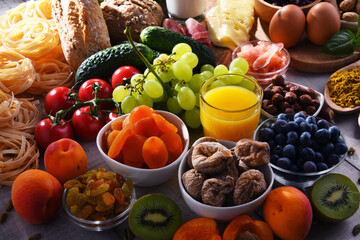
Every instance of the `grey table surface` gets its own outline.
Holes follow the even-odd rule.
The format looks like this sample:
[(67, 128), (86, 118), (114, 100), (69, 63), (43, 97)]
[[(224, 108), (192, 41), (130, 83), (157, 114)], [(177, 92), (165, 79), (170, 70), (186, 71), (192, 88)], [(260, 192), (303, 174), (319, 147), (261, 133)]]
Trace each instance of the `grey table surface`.
[[(8, 240), (27, 239), (31, 235), (41, 233), (41, 239), (85, 239), (89, 240), (96, 239), (120, 239), (124, 231), (128, 227), (126, 222), (112, 230), (101, 232), (91, 232), (83, 229), (75, 225), (68, 219), (64, 210), (60, 209), (55, 217), (51, 220), (43, 224), (34, 225), (27, 222), (17, 215), (16, 211), (12, 210), (8, 215), (6, 222), (0, 226), (0, 240)], [(335, 122), (339, 127), (348, 145), (356, 149), (355, 154), (347, 159), (333, 171), (344, 174), (350, 177), (356, 184), (360, 176), (360, 163), (359, 159), (360, 139), (360, 128), (357, 123), (358, 113), (354, 113), (349, 115), (335, 115)], [(314, 221), (309, 234), (306, 239), (350, 239), (354, 238), (351, 232), (353, 228), (356, 224), (360, 224), (360, 211), (357, 211), (352, 217), (339, 223), (323, 223), (318, 221)], [(179, 188), (176, 173), (170, 180), (163, 184), (153, 187), (136, 187), (136, 192), (137, 198), (150, 193), (162, 193), (175, 200), (182, 210), (183, 222), (199, 217), (188, 208), (181, 196)], [(290, 68), (285, 75), (286, 81), (290, 81), (311, 87), (320, 92), (324, 91), (325, 84), (331, 73), (304, 73)], [(88, 158), (88, 169), (103, 167), (110, 171), (108, 166), (102, 161), (98, 152), (95, 142), (80, 142), (87, 154)], [(5, 207), (9, 199), (11, 199), (11, 188), (6, 186), (0, 187), (0, 214), (5, 211)], [(25, 1), (26, 0), (0, 0), (0, 16), (4, 14), (9, 9)], [(261, 219), (261, 210), (257, 210), (252, 217)], [(218, 222), (220, 232), (226, 227), (227, 223)], [(192, 141), (201, 134), (192, 134)], [(42, 159), (41, 160), (41, 168), (44, 169)]]

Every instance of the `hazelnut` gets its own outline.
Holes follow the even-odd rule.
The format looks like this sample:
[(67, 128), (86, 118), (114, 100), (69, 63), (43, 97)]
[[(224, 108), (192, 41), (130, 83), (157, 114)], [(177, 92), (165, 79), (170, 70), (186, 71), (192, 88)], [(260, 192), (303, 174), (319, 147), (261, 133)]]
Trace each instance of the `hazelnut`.
[(318, 116), (321, 118), (322, 118), (328, 121), (333, 121), (334, 116), (334, 112), (331, 108), (327, 106), (323, 106)]
[(307, 94), (304, 94), (300, 96), (300, 102), (302, 106), (307, 106), (312, 104), (312, 100), (311, 96)]
[(286, 108), (291, 108), (290, 104), (287, 102), (285, 101), (281, 103), (280, 108), (282, 112), (284, 112)]
[(307, 115), (307, 112), (303, 110), (301, 111), (299, 111), (299, 113), (303, 113), (303, 114)]
[(302, 90), (300, 86), (297, 86), (295, 85), (291, 87), (289, 91), (295, 93), (298, 97), (302, 94)]
[(273, 86), (271, 90), (271, 95), (273, 96), (277, 93), (282, 95), (283, 93), (283, 87), (279, 86)]
[(264, 93), (263, 98), (266, 99), (271, 99), (272, 95), (271, 93), (271, 89), (270, 88), (266, 88), (264, 91)]
[(290, 104), (294, 104), (297, 100), (297, 95), (293, 92), (287, 92), (285, 95), (284, 100), (290, 103)]
[(310, 105), (311, 106), (307, 106), (305, 110), (308, 115), (312, 115), (316, 112), (316, 108), (315, 107)]
[(284, 77), (281, 75), (275, 75), (272, 79), (272, 84), (276, 86), (284, 86)]
[(291, 108), (287, 108), (286, 110), (285, 108), (285, 113), (289, 115), (291, 115), (295, 114), (295, 111)]
[(277, 94), (274, 94), (271, 100), (273, 104), (273, 105), (277, 105), (278, 106), (282, 103), (284, 98), (283, 97), (280, 93), (275, 93)]
[(298, 112), (302, 110), (302, 106), (297, 102), (296, 102), (290, 107), (296, 112)]
[(288, 82), (286, 82), (284, 88), (284, 90), (285, 88), (288, 92), (292, 86), (294, 86), (292, 83)]
[(266, 100), (263, 100), (262, 104), (262, 108), (264, 109), (268, 108), (266, 107), (269, 106), (271, 103), (272, 102), (268, 99), (264, 99)]
[(312, 102), (312, 104), (317, 110), (320, 106), (320, 101), (317, 99), (313, 99)]
[(271, 104), (272, 105), (267, 106), (266, 111), (267, 112), (272, 115), (276, 115), (278, 111), (276, 107), (275, 106)]
[(306, 90), (307, 94), (309, 94), (313, 100), (314, 99), (316, 98), (316, 93), (314, 89), (312, 88), (307, 88)]

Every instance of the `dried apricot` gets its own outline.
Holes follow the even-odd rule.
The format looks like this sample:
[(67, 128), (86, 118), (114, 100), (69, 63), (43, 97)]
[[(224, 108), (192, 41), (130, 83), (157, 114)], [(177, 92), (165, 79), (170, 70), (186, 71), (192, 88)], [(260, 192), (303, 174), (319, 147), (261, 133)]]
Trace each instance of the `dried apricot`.
[(145, 118), (146, 117), (150, 117), (154, 112), (155, 111), (151, 108), (145, 105), (141, 105), (133, 109), (129, 115), (129, 122), (131, 129), (135, 124), (135, 123), (141, 119)]
[(124, 119), (117, 119), (113, 121), (110, 125), (111, 130), (120, 130), (118, 131), (122, 130), (123, 126), (123, 123)]
[(131, 166), (140, 168), (144, 163), (144, 160), (142, 156), (142, 149), (143, 145), (147, 138), (143, 136), (139, 135), (131, 135), (126, 141), (123, 147), (122, 152), (124, 163), (125, 164)]
[(159, 137), (154, 136), (149, 138), (145, 141), (145, 142), (142, 149), (142, 155), (144, 160), (148, 167), (152, 169), (159, 168), (165, 166), (168, 160), (168, 152), (166, 147), (164, 143)]
[(165, 119), (164, 117), (157, 113), (153, 113), (152, 116), (152, 117), (155, 121), (158, 127), (163, 133), (176, 132), (178, 131), (177, 127)]
[(138, 134), (146, 137), (157, 136), (159, 136), (160, 131), (155, 121), (152, 117), (146, 117), (142, 119), (141, 119), (135, 123), (135, 124), (133, 128), (133, 132), (134, 134)]
[(171, 163), (172, 162), (178, 158), (181, 154), (183, 150), (183, 145), (181, 137), (177, 133), (171, 132), (172, 133), (167, 133), (163, 134), (160, 138), (164, 143), (167, 149), (168, 153), (168, 159), (167, 164)]
[(115, 158), (120, 152), (126, 140), (132, 133), (130, 129), (126, 127), (124, 127), (116, 137), (112, 143), (110, 147), (108, 152), (108, 156), (111, 158)]
[(123, 121), (122, 125), (122, 129), (123, 128), (127, 127), (130, 128), (129, 119), (129, 115), (127, 115)]

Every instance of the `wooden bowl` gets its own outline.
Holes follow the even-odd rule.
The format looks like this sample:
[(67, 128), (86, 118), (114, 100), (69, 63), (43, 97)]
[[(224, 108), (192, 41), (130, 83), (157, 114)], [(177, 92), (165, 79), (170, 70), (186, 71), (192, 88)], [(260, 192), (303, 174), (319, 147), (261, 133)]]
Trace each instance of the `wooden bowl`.
[[(254, 8), (256, 13), (260, 18), (262, 20), (266, 22), (266, 23), (270, 23), (270, 21), (273, 16), (273, 15), (282, 7), (273, 5), (263, 0), (254, 0)], [(320, 2), (322, 1), (320, 0), (315, 0), (315, 1), (307, 5), (302, 6), (299, 8), (303, 10), (305, 15), (307, 14), (311, 7)]]

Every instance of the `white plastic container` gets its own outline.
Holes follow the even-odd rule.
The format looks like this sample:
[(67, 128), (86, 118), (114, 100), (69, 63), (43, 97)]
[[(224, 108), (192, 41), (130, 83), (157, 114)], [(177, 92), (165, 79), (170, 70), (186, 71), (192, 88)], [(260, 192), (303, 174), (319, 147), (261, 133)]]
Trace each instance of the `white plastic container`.
[(188, 18), (193, 18), (198, 19), (202, 18), (205, 6), (205, 0), (166, 0), (167, 9), (169, 17), (182, 20), (186, 20)]

